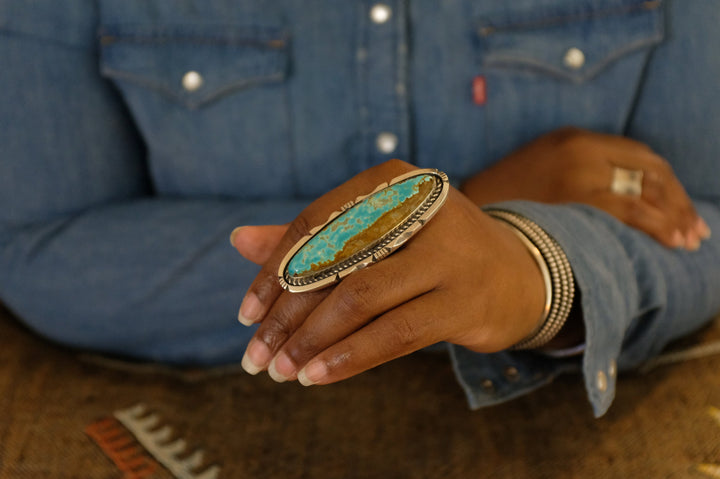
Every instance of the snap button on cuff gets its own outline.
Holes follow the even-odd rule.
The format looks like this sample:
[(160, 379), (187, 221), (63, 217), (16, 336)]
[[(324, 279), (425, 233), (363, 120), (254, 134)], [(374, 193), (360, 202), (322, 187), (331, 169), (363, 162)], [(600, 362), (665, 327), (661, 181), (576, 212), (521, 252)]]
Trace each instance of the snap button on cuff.
[(495, 388), (493, 381), (489, 379), (484, 379), (481, 383), (482, 388), (487, 392), (494, 392)]
[(606, 391), (608, 386), (607, 377), (604, 371), (598, 371), (596, 379), (596, 385), (598, 389), (602, 392)]
[(616, 377), (617, 371), (617, 365), (615, 360), (611, 360), (608, 369), (608, 375), (612, 378)]
[(514, 380), (517, 379), (519, 373), (518, 369), (512, 366), (511, 366), (504, 368), (504, 374), (506, 378), (510, 380)]

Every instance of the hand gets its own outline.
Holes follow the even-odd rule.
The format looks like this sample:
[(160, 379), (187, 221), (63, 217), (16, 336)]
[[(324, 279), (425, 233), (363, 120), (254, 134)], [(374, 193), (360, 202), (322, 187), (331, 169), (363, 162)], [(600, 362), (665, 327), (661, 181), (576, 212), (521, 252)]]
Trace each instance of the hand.
[(431, 221), (401, 249), (376, 264), (351, 274), (334, 287), (305, 293), (292, 293), (281, 290), (276, 272), (285, 253), (313, 227), (323, 223), (331, 213), (349, 200), (373, 190), (378, 185), (413, 169), (411, 165), (395, 160), (367, 170), (314, 202), (288, 226), (245, 227), (234, 230), (231, 240), (239, 251), (264, 266), (246, 293), (239, 315), (244, 324), (261, 323), (246, 351), (242, 366), (253, 374), (268, 368), (272, 378), (280, 381), (297, 378), (304, 384), (327, 384), (352, 376), (382, 363), (441, 341), (449, 341), (483, 353), (502, 350), (521, 340), (537, 327), (543, 309), (544, 285), (538, 267), (520, 240), (504, 225), (486, 215), (473, 203), (456, 190), (451, 190), (445, 204)]
[[(604, 210), (629, 225), (645, 232), (661, 243), (671, 248), (684, 247), (692, 251), (699, 247), (701, 239), (709, 238), (710, 231), (706, 223), (697, 214), (690, 199), (667, 162), (644, 144), (624, 137), (590, 132), (573, 128), (565, 128), (545, 135), (516, 151), (493, 166), (468, 180), (460, 190), (477, 204), (482, 205), (506, 200), (523, 199), (549, 203), (564, 203), (575, 202), (588, 204)], [(619, 195), (610, 191), (613, 166), (643, 171), (642, 196)]]

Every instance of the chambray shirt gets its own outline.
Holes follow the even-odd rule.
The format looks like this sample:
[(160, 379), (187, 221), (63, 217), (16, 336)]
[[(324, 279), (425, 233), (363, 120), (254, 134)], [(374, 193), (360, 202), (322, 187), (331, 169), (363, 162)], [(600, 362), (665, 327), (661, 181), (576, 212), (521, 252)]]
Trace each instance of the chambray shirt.
[[(288, 222), (315, 197), (369, 167), (394, 157), (447, 172), (456, 183), (468, 178), (528, 141), (567, 124), (637, 138), (668, 159), (713, 231), (720, 233), (720, 55), (720, 2), (708, 0), (661, 1), (631, 0), (331, 0), (0, 0), (0, 298), (23, 320), (42, 335), (73, 346), (168, 362), (208, 364), (238, 360), (252, 331), (236, 324), (235, 316), (242, 294), (258, 270), (228, 246), (227, 235), (237, 225)], [(528, 351), (483, 355), (449, 345), (457, 376), (473, 408), (500, 402), (535, 389), (564, 371), (581, 370), (595, 414), (603, 415), (613, 400), (617, 371), (641, 364), (675, 338), (697, 329), (720, 309), (720, 234), (705, 242), (698, 252), (673, 251), (591, 206), (508, 202), (502, 206), (531, 218), (559, 242), (572, 262), (586, 328), (585, 351), (581, 356), (559, 359)]]

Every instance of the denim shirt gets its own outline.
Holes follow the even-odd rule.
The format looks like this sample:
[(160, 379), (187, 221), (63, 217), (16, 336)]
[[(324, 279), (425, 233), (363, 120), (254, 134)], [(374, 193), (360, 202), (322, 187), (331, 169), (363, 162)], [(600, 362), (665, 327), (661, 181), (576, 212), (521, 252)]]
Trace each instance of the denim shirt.
[[(716, 80), (720, 77), (720, 7), (708, 1), (600, 0), (391, 0), (371, 1), (209, 0), (0, 0), (0, 298), (37, 332), (64, 344), (161, 361), (208, 364), (238, 360), (251, 333), (233, 321), (243, 292), (258, 270), (227, 246), (227, 234), (237, 224), (287, 223), (312, 199), (367, 168), (394, 157), (444, 171), (458, 184), (539, 135), (566, 125), (633, 137), (648, 144), (669, 161), (713, 231), (720, 232), (720, 97)], [(456, 372), (473, 408), (497, 403), (535, 389), (565, 371), (581, 370), (595, 414), (602, 415), (613, 401), (617, 371), (636, 366), (660, 351), (668, 342), (701, 326), (720, 309), (720, 240), (717, 235), (694, 253), (666, 249), (644, 234), (591, 207), (514, 201), (501, 205), (535, 221), (560, 243), (570, 260), (581, 296), (586, 332), (584, 355), (560, 359), (534, 352), (507, 352), (485, 355), (448, 345)]]

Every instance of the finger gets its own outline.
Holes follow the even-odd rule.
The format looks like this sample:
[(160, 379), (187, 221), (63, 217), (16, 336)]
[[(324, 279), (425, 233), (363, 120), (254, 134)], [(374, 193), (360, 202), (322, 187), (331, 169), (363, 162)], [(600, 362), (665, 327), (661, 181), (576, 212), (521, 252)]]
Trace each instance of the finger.
[(277, 247), (282, 237), (287, 230), (288, 224), (284, 225), (242, 226), (234, 229), (230, 237), (230, 242), (238, 251), (245, 258), (257, 264), (263, 265), (270, 257), (272, 253)]
[(669, 248), (678, 248), (685, 246), (685, 240), (677, 224), (662, 211), (645, 201), (641, 197), (622, 195), (607, 192), (597, 197), (593, 202), (597, 206), (612, 214), (628, 225), (644, 232)]
[(440, 341), (447, 336), (447, 324), (437, 312), (442, 311), (442, 304), (432, 292), (430, 292), (387, 313), (345, 339), (327, 349), (311, 360), (298, 374), (298, 379), (303, 385), (328, 384), (347, 378), (391, 360), (406, 355)]
[(643, 176), (643, 199), (667, 216), (677, 227), (682, 233), (685, 247), (691, 250), (698, 249), (700, 242), (700, 229), (702, 220), (697, 213), (692, 202), (674, 175), (660, 173), (656, 171), (648, 170)]
[[(281, 381), (295, 376), (307, 361), (332, 345), (340, 341), (386, 312), (433, 289), (437, 282), (431, 266), (417, 258), (423, 258), (408, 248), (372, 266), (348, 276), (323, 300), (280, 349), (271, 363), (268, 371), (273, 378)], [(266, 327), (267, 318), (260, 327)]]
[(330, 292), (330, 288), (301, 294), (295, 294), (284, 291), (275, 302), (253, 337), (250, 341), (241, 362), (243, 369), (253, 375), (268, 368), (270, 362), (277, 351), (297, 328), (298, 326)]
[(415, 169), (412, 165), (398, 160), (392, 160), (362, 172), (350, 180), (327, 193), (307, 207), (289, 226), (287, 231), (250, 286), (240, 307), (239, 318), (243, 324), (250, 324), (261, 321), (272, 305), (283, 291), (278, 280), (278, 268), (287, 251), (302, 238), (307, 235), (311, 229), (326, 222), (331, 213), (339, 210), (341, 206), (350, 201), (354, 201), (359, 195), (365, 195), (371, 193), (375, 188), (397, 176)]
[(641, 149), (617, 151), (617, 157), (610, 160), (616, 165), (622, 167), (643, 170), (642, 195), (644, 199), (669, 216), (676, 224), (684, 235), (689, 247), (695, 250), (699, 244), (699, 238), (709, 236), (709, 229), (704, 221), (699, 217), (689, 196), (667, 161), (652, 152), (649, 148)]

